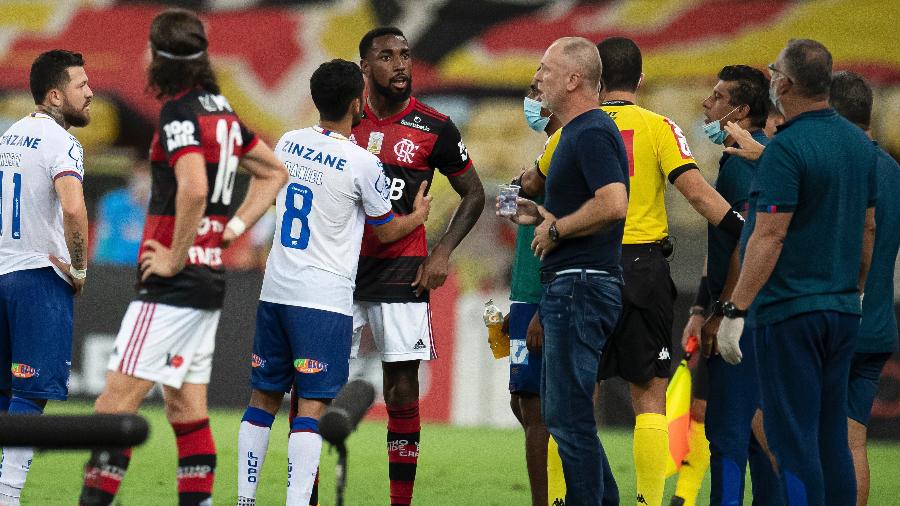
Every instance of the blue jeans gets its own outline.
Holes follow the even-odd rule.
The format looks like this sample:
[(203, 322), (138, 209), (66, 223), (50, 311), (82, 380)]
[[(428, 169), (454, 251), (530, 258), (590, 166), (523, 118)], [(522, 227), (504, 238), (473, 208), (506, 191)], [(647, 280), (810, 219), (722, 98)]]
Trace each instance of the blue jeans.
[(860, 320), (860, 316), (830, 311), (816, 311), (791, 317), (786, 320), (756, 329), (756, 349), (766, 436), (779, 465), (782, 484), (788, 506), (840, 506), (856, 504), (855, 474), (848, 443), (847, 410), (847, 396), (850, 367)]
[(746, 327), (741, 339), (741, 348), (744, 353), (741, 363), (732, 366), (717, 355), (710, 357), (707, 362), (709, 382), (706, 417), (706, 433), (710, 448), (710, 466), (711, 476), (710, 505), (715, 506), (739, 506), (743, 504), (746, 467), (749, 462), (754, 506), (774, 506), (783, 504), (779, 481), (768, 457), (752, 432), (752, 420), (756, 411), (760, 406), (760, 389), (756, 362), (755, 333), (752, 328)]
[(621, 278), (605, 274), (590, 274), (581, 272), (559, 276), (543, 285), (543, 293), (539, 308), (541, 321), (544, 328), (543, 359), (541, 382), (542, 417), (548, 430), (558, 443), (567, 488), (566, 505), (573, 506), (618, 505), (618, 490), (607, 459), (597, 435), (592, 399), (601, 353), (608, 337), (614, 328), (621, 312)]

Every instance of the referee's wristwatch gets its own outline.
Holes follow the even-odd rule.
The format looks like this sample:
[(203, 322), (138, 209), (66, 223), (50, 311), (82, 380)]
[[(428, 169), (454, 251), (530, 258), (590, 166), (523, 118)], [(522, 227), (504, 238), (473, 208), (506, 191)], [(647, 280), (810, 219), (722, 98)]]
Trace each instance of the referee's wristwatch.
[(738, 318), (742, 318), (746, 317), (747, 313), (746, 309), (742, 310), (738, 308), (732, 301), (727, 301), (722, 304), (722, 313), (726, 318), (733, 319)]
[(559, 233), (556, 224), (556, 220), (549, 226), (548, 233), (549, 237), (554, 243), (558, 243), (560, 239)]

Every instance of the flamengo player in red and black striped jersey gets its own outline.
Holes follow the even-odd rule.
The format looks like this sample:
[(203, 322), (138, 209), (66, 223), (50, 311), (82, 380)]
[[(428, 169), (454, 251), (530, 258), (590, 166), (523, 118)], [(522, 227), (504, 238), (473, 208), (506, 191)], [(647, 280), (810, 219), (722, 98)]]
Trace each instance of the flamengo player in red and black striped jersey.
[(423, 225), (406, 237), (390, 244), (381, 245), (368, 224), (364, 234), (354, 299), (354, 340), (357, 347), (363, 325), (369, 325), (382, 356), (385, 401), (389, 415), (387, 440), (391, 505), (406, 505), (411, 503), (419, 446), (418, 371), (419, 361), (435, 357), (432, 339), (428, 291), (442, 286), (448, 273), (450, 254), (473, 227), (484, 207), (484, 190), (456, 127), (450, 118), (412, 98), (412, 60), (407, 39), (398, 28), (385, 27), (372, 30), (360, 41), (361, 68), (367, 80), (368, 97), (362, 122), (353, 129), (353, 140), (382, 160), (390, 185), (390, 196), (394, 213), (410, 214), (419, 185), (432, 180), (435, 169), (445, 176), (462, 199), (446, 230), (429, 254)]
[[(276, 195), (287, 180), (287, 170), (270, 149), (243, 125), (226, 98), (221, 95), (206, 52), (208, 44), (201, 20), (188, 11), (173, 8), (155, 17), (150, 29), (151, 61), (148, 70), (149, 87), (164, 101), (150, 153), (153, 181), (150, 204), (139, 258), (140, 268), (137, 299), (130, 304), (122, 323), (109, 364), (106, 387), (94, 405), (97, 413), (135, 413), (153, 384), (163, 383), (167, 417), (175, 432), (178, 449), (178, 505), (209, 506), (217, 457), (208, 419), (206, 402), (216, 330), (224, 295), (224, 277), (220, 250), (256, 222), (272, 204)], [(85, 469), (85, 478), (80, 504), (111, 505), (130, 460), (130, 450), (93, 453)], [(228, 220), (236, 171), (239, 163), (252, 174), (247, 195), (232, 219)]]

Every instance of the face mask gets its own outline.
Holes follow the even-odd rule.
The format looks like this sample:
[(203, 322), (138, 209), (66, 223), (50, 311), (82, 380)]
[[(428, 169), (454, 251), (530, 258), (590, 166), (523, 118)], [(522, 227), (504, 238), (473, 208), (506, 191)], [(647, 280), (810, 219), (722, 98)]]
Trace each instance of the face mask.
[(728, 116), (739, 108), (737, 107), (718, 120), (707, 123), (702, 126), (702, 129), (704, 133), (712, 143), (719, 145), (723, 145), (728, 133), (721, 129), (721, 121), (728, 117)]
[(777, 110), (783, 114), (783, 111), (780, 106), (779, 102), (779, 98), (777, 94), (777, 86), (774, 79), (770, 81), (769, 95), (770, 101)]
[(524, 103), (524, 116), (530, 128), (537, 132), (543, 132), (549, 122), (550, 117), (543, 117), (541, 114), (542, 107), (541, 102), (525, 96)]

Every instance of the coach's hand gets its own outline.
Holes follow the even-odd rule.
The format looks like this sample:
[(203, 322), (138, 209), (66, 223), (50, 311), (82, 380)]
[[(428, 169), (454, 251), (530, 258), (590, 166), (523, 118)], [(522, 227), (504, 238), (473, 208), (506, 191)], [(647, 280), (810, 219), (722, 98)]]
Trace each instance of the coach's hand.
[(702, 353), (705, 357), (709, 357), (715, 349), (717, 336), (724, 316), (718, 315), (712, 315), (702, 325), (700, 332)]
[(51, 262), (67, 277), (73, 288), (74, 294), (76, 297), (82, 293), (86, 278), (82, 279), (75, 279), (70, 274), (70, 264), (64, 262), (60, 259), (52, 255), (47, 256)]
[(559, 244), (550, 238), (549, 230), (551, 225), (556, 221), (556, 217), (551, 213), (541, 206), (537, 206), (542, 220), (535, 230), (535, 235), (531, 245), (532, 250), (534, 254), (543, 260), (547, 253), (553, 250)]
[(181, 271), (184, 266), (184, 259), (176, 259), (171, 249), (167, 248), (157, 241), (152, 239), (149, 239), (143, 243), (146, 249), (139, 259), (141, 274), (141, 281), (146, 281), (150, 275), (155, 274), (162, 277), (172, 277)]
[(441, 287), (444, 283), (448, 275), (449, 269), (449, 260), (450, 252), (438, 244), (430, 253), (419, 267), (415, 279), (411, 284), (417, 297), (426, 291)]
[(730, 364), (735, 365), (740, 363), (742, 359), (742, 355), (739, 344), (745, 322), (744, 318), (724, 318), (718, 330), (717, 338), (718, 350), (723, 359)]
[(730, 120), (723, 129), (735, 140), (739, 147), (725, 147), (724, 152), (728, 154), (736, 155), (749, 160), (758, 160), (764, 150), (765, 146), (754, 140), (749, 132)]
[[(515, 223), (521, 225), (535, 225), (540, 223), (542, 219), (539, 209), (543, 208), (531, 200), (519, 197), (517, 200), (517, 205), (516, 214), (511, 216), (505, 216)], [(497, 215), (502, 217), (499, 212), (500, 202), (498, 196), (495, 206)]]
[(682, 349), (686, 349), (688, 341), (691, 336), (695, 337), (699, 337), (704, 323), (704, 317), (700, 313), (695, 315), (691, 315), (684, 328), (681, 341)]
[(526, 332), (526, 345), (529, 350), (536, 350), (542, 347), (544, 334), (543, 329), (538, 312), (536, 311), (530, 322)]

